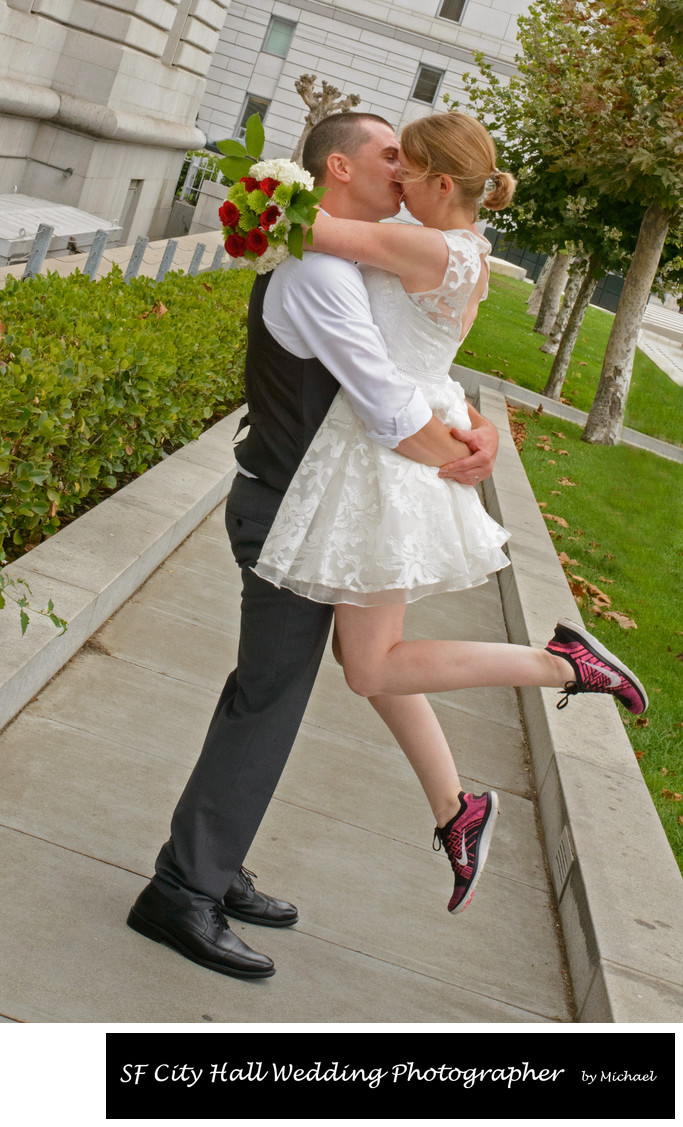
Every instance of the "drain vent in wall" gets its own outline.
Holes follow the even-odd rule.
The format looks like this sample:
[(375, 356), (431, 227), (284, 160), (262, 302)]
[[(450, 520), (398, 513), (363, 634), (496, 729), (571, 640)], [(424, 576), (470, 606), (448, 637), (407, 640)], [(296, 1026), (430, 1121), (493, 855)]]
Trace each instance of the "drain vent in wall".
[(571, 844), (568, 828), (565, 826), (561, 835), (552, 865), (556, 891), (558, 899), (561, 895), (574, 859), (574, 855)]

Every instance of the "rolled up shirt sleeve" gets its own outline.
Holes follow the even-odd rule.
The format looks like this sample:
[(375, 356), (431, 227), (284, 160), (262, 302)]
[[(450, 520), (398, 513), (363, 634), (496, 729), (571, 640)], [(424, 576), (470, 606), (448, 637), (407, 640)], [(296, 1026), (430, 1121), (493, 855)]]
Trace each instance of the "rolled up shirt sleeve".
[(306, 253), (302, 262), (290, 258), (276, 270), (267, 290), (264, 305), (264, 321), (269, 331), (281, 345), (300, 357), (316, 357), (338, 381), (347, 393), (355, 411), (364, 423), (369, 437), (383, 445), (392, 448), (424, 427), (432, 418), (432, 411), (422, 393), (400, 374), (388, 358), (385, 344), (372, 318), (368, 296), (359, 269), (353, 264), (327, 255)]

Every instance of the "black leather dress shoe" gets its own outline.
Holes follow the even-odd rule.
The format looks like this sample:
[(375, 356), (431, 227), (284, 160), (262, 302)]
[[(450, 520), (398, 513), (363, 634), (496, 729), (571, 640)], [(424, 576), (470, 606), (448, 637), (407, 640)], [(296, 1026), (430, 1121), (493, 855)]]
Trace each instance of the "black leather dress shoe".
[(255, 889), (252, 878), (257, 875), (243, 868), (236, 875), (225, 896), (221, 908), (228, 916), (247, 922), (272, 927), (281, 927), (290, 926), (298, 921), (298, 913), (296, 907), (290, 903), (267, 896)]
[(272, 976), (276, 971), (270, 958), (251, 949), (231, 931), (223, 914), (217, 904), (202, 910), (193, 910), (180, 907), (159, 892), (153, 884), (149, 884), (142, 892), (129, 913), (127, 924), (144, 936), (169, 946), (197, 964), (230, 976), (257, 978)]

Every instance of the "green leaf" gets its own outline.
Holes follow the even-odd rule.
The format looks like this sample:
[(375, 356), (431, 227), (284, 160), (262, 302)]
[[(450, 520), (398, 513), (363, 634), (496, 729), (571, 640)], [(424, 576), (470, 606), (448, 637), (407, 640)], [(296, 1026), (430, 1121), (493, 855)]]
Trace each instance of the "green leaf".
[[(236, 140), (229, 139), (216, 143), (216, 146), (223, 155), (229, 157), (247, 157), (249, 153), (243, 144)], [(217, 162), (220, 169), (222, 162)]]
[(290, 207), (285, 210), (285, 215), (290, 222), (294, 224), (304, 224), (309, 222), (307, 212), (304, 210), (298, 210), (294, 207)]
[(298, 259), (303, 259), (303, 231), (301, 226), (296, 226), (291, 228), (288, 237), (288, 247), (291, 254)]
[(247, 120), (245, 139), (247, 152), (252, 156), (255, 162), (259, 159), (264, 147), (265, 139), (264, 128), (259, 114), (254, 114)]
[(21, 632), (24, 636), (29, 623), (29, 617), (25, 610), (22, 610), (20, 616), (21, 628)]
[(251, 157), (225, 157), (218, 163), (221, 171), (228, 180), (233, 181), (238, 181), (243, 177), (249, 174), (253, 161)]

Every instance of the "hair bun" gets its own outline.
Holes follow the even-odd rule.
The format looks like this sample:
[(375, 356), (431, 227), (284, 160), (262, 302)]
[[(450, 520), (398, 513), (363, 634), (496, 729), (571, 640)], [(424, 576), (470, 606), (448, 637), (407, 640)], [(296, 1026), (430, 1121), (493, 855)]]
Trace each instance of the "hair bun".
[(512, 199), (516, 186), (516, 180), (511, 174), (494, 168), (491, 173), (485, 187), (485, 192), (482, 202), (483, 206), (490, 210), (500, 210), (508, 206)]

